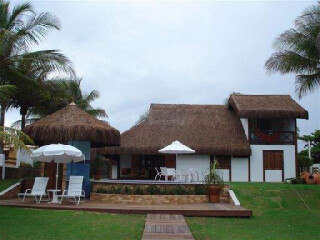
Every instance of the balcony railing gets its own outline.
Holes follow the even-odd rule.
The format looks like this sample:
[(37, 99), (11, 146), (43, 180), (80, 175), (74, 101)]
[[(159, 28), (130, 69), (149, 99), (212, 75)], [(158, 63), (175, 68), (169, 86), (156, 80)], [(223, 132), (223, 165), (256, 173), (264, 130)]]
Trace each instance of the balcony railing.
[(249, 131), (249, 140), (251, 144), (268, 144), (281, 145), (286, 144), (290, 145), (291, 144), (295, 144), (295, 132), (293, 131), (275, 131), (271, 130), (273, 131)]

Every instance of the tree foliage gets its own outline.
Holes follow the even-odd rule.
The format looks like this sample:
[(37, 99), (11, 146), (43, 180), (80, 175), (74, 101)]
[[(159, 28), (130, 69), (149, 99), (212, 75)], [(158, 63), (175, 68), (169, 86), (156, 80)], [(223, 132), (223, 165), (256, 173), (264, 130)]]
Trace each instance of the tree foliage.
[(267, 71), (272, 72), (278, 72), (282, 74), (286, 74), (291, 73), (296, 74), (296, 79), (295, 83), (296, 87), (296, 92), (300, 98), (309, 93), (318, 89), (320, 85), (320, 67), (319, 63), (320, 51), (320, 3), (316, 5), (308, 8), (299, 16), (297, 18), (295, 22), (295, 27), (285, 31), (276, 39), (273, 46), (276, 51), (270, 57), (265, 64)]
[(306, 159), (305, 160), (306, 156), (308, 159), (308, 150), (304, 150), (299, 153), (298, 158), (301, 163), (306, 162), (309, 164), (311, 165), (313, 161), (315, 163), (320, 163), (320, 130), (315, 130), (315, 132), (310, 134), (311, 135), (304, 135), (298, 138), (301, 140), (305, 141), (306, 143), (305, 147), (309, 146), (308, 145), (308, 141), (310, 141), (311, 149), (311, 154), (312, 162), (310, 162), (308, 163)]

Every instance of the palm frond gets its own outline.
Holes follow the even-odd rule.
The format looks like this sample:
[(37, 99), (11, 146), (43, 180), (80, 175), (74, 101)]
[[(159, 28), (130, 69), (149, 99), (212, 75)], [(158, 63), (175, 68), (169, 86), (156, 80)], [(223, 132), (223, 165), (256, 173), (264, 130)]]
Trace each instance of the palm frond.
[(86, 110), (86, 112), (95, 117), (109, 118), (108, 117), (108, 116), (105, 111), (104, 109), (99, 108), (96, 108), (92, 109)]
[(0, 88), (0, 102), (6, 102), (14, 93), (16, 89), (16, 87), (12, 85), (1, 85)]
[(291, 51), (278, 51), (280, 52), (273, 53), (271, 57), (269, 58), (265, 64), (266, 69), (270, 72), (275, 71), (277, 71), (283, 74), (288, 73), (297, 73), (295, 72), (304, 73), (313, 73), (317, 70), (318, 62), (303, 56)]
[(5, 142), (7, 144), (13, 145), (16, 149), (20, 149), (30, 152), (30, 149), (25, 145), (30, 144), (34, 144), (34, 143), (29, 136), (25, 134), (21, 131), (17, 130), (13, 128), (5, 127), (0, 127), (0, 140)]
[(11, 59), (13, 61), (22, 61), (26, 62), (30, 61), (33, 63), (34, 67), (45, 68), (47, 72), (52, 72), (65, 73), (69, 74), (72, 78), (76, 76), (75, 70), (72, 62), (63, 54), (55, 50), (40, 50), (42, 51), (29, 52), (18, 55), (12, 56)]
[(320, 87), (320, 73), (315, 73), (317, 74), (305, 75), (297, 75), (296, 78), (295, 85), (296, 83), (296, 88), (295, 90), (300, 100), (303, 96), (305, 96), (308, 92), (312, 92), (316, 89)]
[(13, 9), (11, 13), (8, 17), (6, 24), (6, 29), (11, 29), (22, 24), (22, 18), (23, 18), (25, 13), (32, 13), (34, 12), (31, 3), (24, 3), (22, 4), (16, 5)]

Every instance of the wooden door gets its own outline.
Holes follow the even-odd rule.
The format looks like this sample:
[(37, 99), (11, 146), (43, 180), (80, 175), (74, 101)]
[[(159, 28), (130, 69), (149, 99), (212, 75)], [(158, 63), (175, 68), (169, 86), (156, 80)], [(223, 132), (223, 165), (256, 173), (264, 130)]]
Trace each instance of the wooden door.
[(263, 153), (263, 178), (265, 182), (265, 171), (268, 170), (281, 170), (282, 172), (282, 181), (284, 181), (284, 170), (283, 155), (283, 151), (281, 150), (264, 150)]
[(174, 155), (166, 155), (164, 156), (165, 162), (165, 167), (168, 168), (176, 168), (176, 156)]

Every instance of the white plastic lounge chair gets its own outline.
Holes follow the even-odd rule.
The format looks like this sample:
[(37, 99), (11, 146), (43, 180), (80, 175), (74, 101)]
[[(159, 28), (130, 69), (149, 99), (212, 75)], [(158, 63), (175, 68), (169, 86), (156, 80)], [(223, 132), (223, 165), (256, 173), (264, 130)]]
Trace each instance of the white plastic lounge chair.
[(155, 167), (156, 172), (155, 181), (156, 181), (159, 176), (159, 182), (161, 178), (161, 176), (163, 176), (162, 172), (160, 171), (159, 173), (159, 170)]
[[(84, 176), (70, 176), (68, 188), (68, 190), (64, 190), (62, 194), (63, 195), (58, 195), (58, 198), (62, 198), (60, 200), (60, 204), (61, 204), (64, 198), (72, 199), (71, 202), (73, 202), (77, 205), (79, 205), (81, 198), (81, 197), (85, 198), (85, 193), (83, 189), (82, 191), (83, 177)], [(75, 201), (72, 201), (73, 200)]]
[[(24, 192), (26, 193), (20, 193), (19, 192), (18, 197), (22, 203), (25, 199), (25, 197), (34, 197), (36, 202), (39, 203), (41, 202), (43, 196), (48, 196), (48, 197), (50, 201), (50, 198), (48, 194), (46, 193), (46, 189), (49, 178), (47, 177), (36, 177), (35, 180), (34, 184), (32, 189), (28, 189)], [(39, 200), (38, 198), (39, 196)]]

